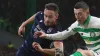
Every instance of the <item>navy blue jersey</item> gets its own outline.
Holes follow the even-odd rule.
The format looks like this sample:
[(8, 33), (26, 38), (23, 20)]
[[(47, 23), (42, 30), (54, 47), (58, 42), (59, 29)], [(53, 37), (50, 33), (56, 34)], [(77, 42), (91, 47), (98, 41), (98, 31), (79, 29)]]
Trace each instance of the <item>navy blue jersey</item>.
[[(60, 24), (58, 24), (54, 26), (45, 26), (44, 21), (44, 16), (43, 12), (38, 12), (36, 15), (33, 26), (32, 27), (32, 32), (33, 36), (32, 34), (33, 37), (32, 38), (34, 39), (32, 39), (29, 37), (32, 41), (33, 40), (32, 42), (35, 42), (33, 41), (37, 42), (44, 48), (49, 48), (50, 46), (50, 42), (51, 44), (52, 40), (48, 40), (43, 38), (33, 38), (35, 37), (37, 36), (34, 36), (34, 32), (38, 31), (42, 31), (49, 34), (54, 33), (58, 33), (56, 32), (61, 31), (61, 27), (58, 25)], [(30, 42), (30, 40), (28, 38), (29, 41), (27, 42)]]
[(62, 30), (61, 26), (57, 23), (56, 25), (52, 26), (46, 26), (44, 23), (44, 13), (42, 12), (37, 12), (35, 18), (34, 23), (30, 32), (27, 37), (27, 38), (24, 43), (22, 47), (25, 49), (27, 48), (28, 49), (31, 51), (34, 51), (32, 52), (36, 51), (32, 46), (33, 41), (34, 42), (38, 42), (41, 46), (43, 48), (50, 48), (50, 43), (51, 45), (52, 40), (48, 40), (43, 38), (33, 38), (37, 36), (34, 36), (34, 32), (38, 31), (42, 31), (49, 34), (54, 33), (58, 33), (56, 32), (62, 31)]

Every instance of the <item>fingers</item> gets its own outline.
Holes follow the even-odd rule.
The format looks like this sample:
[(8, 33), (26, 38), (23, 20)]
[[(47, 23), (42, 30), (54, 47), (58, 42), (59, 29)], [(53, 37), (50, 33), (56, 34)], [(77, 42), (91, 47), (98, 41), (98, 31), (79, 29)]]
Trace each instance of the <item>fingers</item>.
[(35, 42), (34, 41), (32, 45), (34, 49), (35, 48), (37, 51), (39, 48), (39, 43)]
[(39, 43), (35, 42), (33, 42), (32, 46), (34, 47), (32, 48), (36, 48), (34, 49), (40, 52), (44, 51), (43, 50)]
[(33, 42), (32, 45), (36, 45), (37, 43), (38, 42)]
[(19, 36), (23, 37), (23, 35), (22, 35), (20, 30), (19, 29), (18, 34)]
[(18, 34), (19, 36), (23, 37), (23, 33), (25, 32), (25, 27), (19, 27)]
[(45, 34), (45, 32), (39, 31), (37, 32), (35, 32), (34, 35), (35, 37), (33, 38), (41, 37), (39, 38), (44, 38), (48, 35)]
[(23, 37), (22, 33), (19, 31), (18, 30), (18, 35), (22, 37)]
[(35, 35), (40, 36), (42, 34), (39, 30), (38, 32), (35, 32)]
[(38, 45), (34, 45), (34, 47), (37, 51), (38, 49)]
[(33, 48), (36, 48), (34, 47), (40, 44), (36, 42), (35, 42), (32, 43)]
[(42, 33), (39, 31), (37, 32), (35, 32), (34, 35), (35, 37), (33, 38), (35, 38), (39, 37)]
[(18, 35), (22, 37), (21, 32), (21, 28), (19, 27), (18, 31)]

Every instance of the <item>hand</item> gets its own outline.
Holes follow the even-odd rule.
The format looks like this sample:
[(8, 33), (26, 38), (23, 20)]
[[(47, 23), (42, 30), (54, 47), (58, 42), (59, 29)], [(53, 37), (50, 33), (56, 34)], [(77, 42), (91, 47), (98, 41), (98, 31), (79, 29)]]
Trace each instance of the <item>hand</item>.
[(23, 33), (25, 32), (25, 26), (20, 26), (18, 30), (18, 35), (22, 37), (23, 37)]
[(42, 38), (46, 38), (47, 35), (45, 35), (47, 34), (41, 31), (37, 31), (39, 32), (35, 32), (34, 35)]
[(33, 42), (32, 45), (33, 48), (36, 48), (34, 49), (40, 52), (43, 52), (43, 50), (39, 43), (35, 42)]

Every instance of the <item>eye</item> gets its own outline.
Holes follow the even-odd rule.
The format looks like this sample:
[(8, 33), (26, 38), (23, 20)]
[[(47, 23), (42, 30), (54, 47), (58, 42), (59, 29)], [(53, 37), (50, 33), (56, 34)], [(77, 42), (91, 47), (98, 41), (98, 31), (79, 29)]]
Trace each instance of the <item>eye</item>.
[(45, 14), (44, 15), (45, 17), (49, 17)]
[(52, 18), (52, 15), (50, 15), (49, 18)]
[(82, 15), (84, 13), (81, 12), (79, 13), (78, 14), (78, 15)]

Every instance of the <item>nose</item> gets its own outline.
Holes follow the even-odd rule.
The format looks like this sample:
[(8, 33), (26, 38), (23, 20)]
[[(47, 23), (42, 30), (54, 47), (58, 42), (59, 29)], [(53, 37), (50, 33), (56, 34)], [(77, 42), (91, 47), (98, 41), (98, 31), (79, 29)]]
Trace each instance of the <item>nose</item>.
[(47, 17), (46, 20), (47, 21), (50, 19)]
[(82, 17), (79, 15), (74, 16), (78, 19), (80, 19)]

